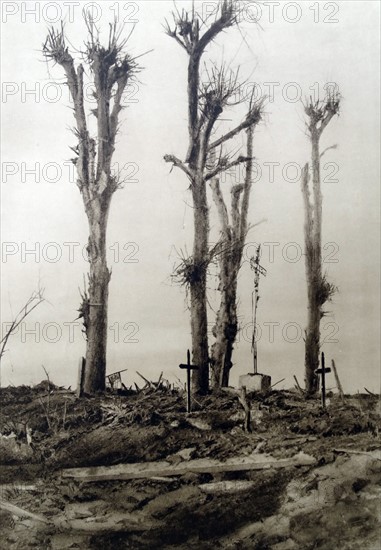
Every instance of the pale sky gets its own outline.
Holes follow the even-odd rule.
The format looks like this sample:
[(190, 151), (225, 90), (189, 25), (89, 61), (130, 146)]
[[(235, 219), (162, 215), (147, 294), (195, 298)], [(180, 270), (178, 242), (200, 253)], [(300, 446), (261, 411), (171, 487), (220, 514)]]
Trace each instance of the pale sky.
[[(173, 2), (148, 0), (141, 2), (2, 2), (2, 157), (1, 224), (2, 252), (1, 267), (2, 327), (23, 304), (41, 280), (47, 300), (26, 321), (20, 332), (12, 337), (2, 363), (1, 385), (38, 383), (44, 376), (43, 364), (55, 383), (76, 386), (78, 358), (86, 353), (79, 320), (74, 323), (87, 266), (80, 252), (87, 241), (87, 221), (69, 161), (75, 138), (70, 132), (73, 119), (61, 68), (46, 65), (40, 51), (49, 24), (63, 17), (71, 46), (81, 49), (86, 33), (81, 14), (82, 6), (92, 4), (106, 39), (108, 22), (116, 15), (125, 20), (127, 34), (137, 20), (127, 47), (133, 56), (154, 49), (140, 60), (144, 69), (127, 96), (114, 160), (130, 180), (113, 198), (108, 227), (108, 258), (112, 273), (109, 304), (108, 373), (127, 368), (123, 376), (127, 386), (137, 379), (136, 370), (155, 380), (163, 369), (167, 378), (184, 377), (178, 368), (191, 344), (189, 316), (184, 289), (171, 284), (170, 275), (181, 250), (192, 248), (191, 199), (186, 178), (162, 160), (168, 152), (184, 159), (187, 147), (186, 74), (187, 54), (163, 32), (162, 24), (173, 8)], [(340, 288), (320, 326), (327, 360), (335, 359), (345, 391), (380, 391), (380, 336), (379, 31), (379, 5), (378, 1), (347, 1), (335, 2), (276, 2), (255, 11), (254, 2), (247, 2), (239, 29), (229, 29), (208, 51), (204, 61), (227, 62), (262, 93), (269, 95), (264, 120), (255, 132), (255, 153), (258, 171), (252, 191), (249, 221), (258, 225), (249, 233), (246, 259), (254, 253), (254, 243), (262, 243), (262, 264), (269, 274), (261, 280), (258, 319), (261, 335), (258, 344), (259, 370), (272, 376), (273, 382), (286, 378), (278, 387), (292, 387), (294, 373), (303, 382), (304, 360), (303, 332), (306, 324), (307, 306), (303, 244), (303, 206), (298, 170), (309, 158), (309, 145), (305, 132), (300, 95), (322, 93), (326, 82), (336, 83), (343, 97), (341, 117), (333, 120), (323, 135), (321, 149), (337, 143), (338, 148), (327, 152), (322, 159), (323, 189), (323, 238), (326, 269), (330, 280)], [(231, 382), (236, 385), (239, 375), (252, 371), (251, 335), (253, 276), (247, 261), (242, 268), (239, 283), (241, 331), (235, 351)], [(230, 110), (217, 133), (239, 124), (242, 110)], [(210, 278), (209, 300), (214, 310), (218, 302), (217, 278)], [(212, 240), (218, 237), (218, 221), (211, 203)], [(216, 2), (198, 2), (205, 14)], [(232, 177), (222, 184), (228, 196)], [(209, 322), (212, 327), (215, 314), (210, 309)], [(328, 387), (335, 387), (333, 377), (328, 377)], [(260, 16), (259, 26), (253, 19)]]

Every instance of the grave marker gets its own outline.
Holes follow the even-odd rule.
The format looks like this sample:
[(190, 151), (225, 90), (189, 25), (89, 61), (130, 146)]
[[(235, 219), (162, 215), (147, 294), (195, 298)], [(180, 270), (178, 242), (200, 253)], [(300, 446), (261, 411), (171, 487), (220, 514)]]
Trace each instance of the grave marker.
[(191, 365), (190, 358), (190, 351), (188, 348), (187, 353), (187, 364), (180, 364), (179, 367), (181, 369), (186, 369), (187, 371), (187, 413), (191, 412), (191, 380), (191, 370), (198, 370), (199, 366)]
[(325, 391), (326, 393), (325, 378), (325, 374), (331, 372), (331, 368), (325, 368), (325, 357), (324, 352), (322, 352), (321, 357), (321, 368), (316, 369), (316, 374), (321, 374), (321, 387), (322, 407), (326, 409), (326, 398)]

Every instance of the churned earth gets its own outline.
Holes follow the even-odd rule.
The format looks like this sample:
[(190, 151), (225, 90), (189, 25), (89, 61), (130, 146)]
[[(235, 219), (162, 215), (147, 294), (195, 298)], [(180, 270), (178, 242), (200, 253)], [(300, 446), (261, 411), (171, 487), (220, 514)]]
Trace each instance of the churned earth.
[[(72, 392), (43, 381), (36, 387), (21, 386), (1, 389), (0, 429), (1, 495), (0, 525), (2, 533), (1, 548), (8, 549), (184, 549), (331, 550), (380, 550), (381, 444), (379, 439), (380, 405), (379, 396), (357, 394), (340, 399), (338, 395), (330, 395), (324, 411), (318, 399), (307, 400), (296, 390), (272, 391), (266, 395), (250, 394), (251, 432), (244, 431), (244, 411), (237, 397), (225, 392), (197, 398), (192, 414), (186, 415), (184, 392), (164, 384), (151, 385), (138, 392), (128, 391), (123, 394), (80, 399)], [(121, 465), (125, 475), (107, 479), (109, 470), (100, 467)], [(131, 475), (141, 465), (153, 469), (150, 474)]]

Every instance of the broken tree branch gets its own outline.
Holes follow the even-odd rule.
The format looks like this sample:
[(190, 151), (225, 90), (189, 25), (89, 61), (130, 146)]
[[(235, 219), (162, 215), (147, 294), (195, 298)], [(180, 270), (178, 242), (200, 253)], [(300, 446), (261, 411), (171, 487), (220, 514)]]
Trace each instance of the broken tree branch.
[(227, 171), (235, 166), (249, 161), (254, 159), (255, 157), (240, 156), (233, 161), (229, 162), (223, 158), (214, 170), (211, 171), (206, 174), (205, 178), (206, 182), (215, 177), (222, 172)]
[(171, 163), (175, 166), (179, 168), (188, 176), (191, 181), (193, 176), (191, 170), (187, 167), (185, 163), (184, 163), (174, 155), (170, 155), (166, 154), (168, 155), (164, 155), (164, 161), (167, 162)]
[(5, 348), (10, 337), (10, 336), (14, 334), (20, 325), (25, 319), (29, 315), (31, 314), (34, 309), (38, 307), (41, 303), (45, 301), (43, 288), (38, 288), (38, 290), (32, 293), (24, 305), (17, 314), (11, 324), (9, 328), (5, 334), (2, 338), (0, 342), (0, 361), (6, 350)]

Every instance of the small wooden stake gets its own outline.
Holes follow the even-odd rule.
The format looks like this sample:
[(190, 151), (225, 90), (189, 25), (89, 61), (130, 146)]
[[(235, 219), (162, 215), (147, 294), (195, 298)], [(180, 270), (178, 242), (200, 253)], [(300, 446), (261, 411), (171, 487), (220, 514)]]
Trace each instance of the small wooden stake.
[(78, 373), (78, 380), (76, 393), (77, 397), (82, 397), (83, 393), (84, 374), (86, 361), (84, 357), (79, 358)]
[(179, 367), (181, 369), (186, 369), (187, 371), (187, 413), (190, 413), (191, 411), (191, 370), (196, 370), (200, 367), (192, 365), (191, 366), (190, 357), (190, 351), (188, 348), (187, 353), (187, 364), (180, 364)]
[(247, 396), (246, 387), (242, 385), (238, 398), (243, 408), (245, 413), (244, 426), (244, 431), (247, 432), (251, 432), (251, 413), (249, 404), (247, 400)]
[(300, 385), (296, 376), (295, 374), (294, 376), (293, 376), (296, 383), (296, 386), (297, 388), (300, 392), (302, 396), (304, 396), (304, 392)]
[(336, 362), (332, 359), (331, 363), (335, 378), (337, 387), (339, 392), (340, 398), (342, 400), (344, 400), (344, 394), (343, 390), (338, 374), (335, 363)]

